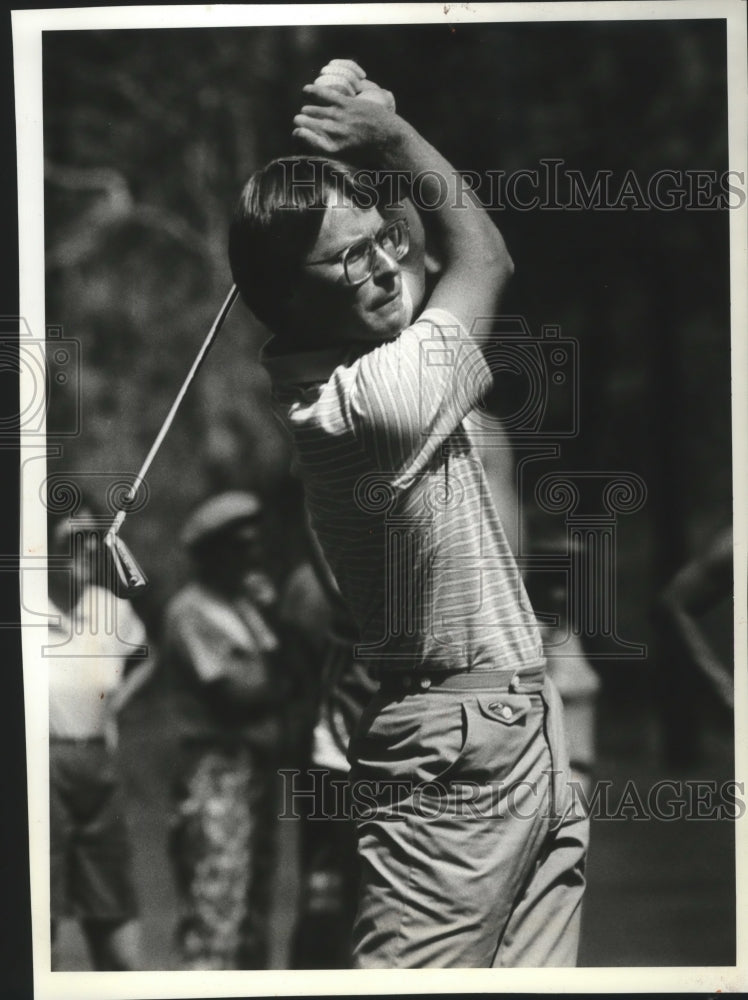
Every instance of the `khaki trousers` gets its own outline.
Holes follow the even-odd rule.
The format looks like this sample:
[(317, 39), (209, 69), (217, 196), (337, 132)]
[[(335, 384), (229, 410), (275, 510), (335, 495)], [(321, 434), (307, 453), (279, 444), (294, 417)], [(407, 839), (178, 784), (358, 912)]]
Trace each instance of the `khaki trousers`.
[(576, 965), (589, 823), (571, 798), (560, 696), (541, 670), (515, 676), (506, 671), (464, 674), (439, 683), (426, 680), (403, 689), (398, 680), (380, 690), (366, 709), (350, 748), (352, 805), (357, 825), (362, 877), (353, 941), (356, 968), (571, 966)]

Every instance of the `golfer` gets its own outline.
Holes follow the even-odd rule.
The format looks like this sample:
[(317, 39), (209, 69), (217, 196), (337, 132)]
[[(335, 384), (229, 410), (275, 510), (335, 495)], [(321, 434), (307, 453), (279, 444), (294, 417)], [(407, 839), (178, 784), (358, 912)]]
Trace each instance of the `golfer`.
[[(315, 155), (274, 161), (248, 179), (230, 233), (230, 266), (245, 303), (274, 332), (265, 359), (294, 440), (313, 530), (360, 632), (356, 653), (379, 678), (379, 688), (364, 712), (349, 751), (362, 873), (353, 945), (356, 967), (567, 966), (576, 963), (588, 822), (572, 810), (559, 696), (548, 680), (533, 611), (462, 422), (492, 382), (482, 351), (513, 266), (502, 237), (446, 160), (394, 111), (391, 100), (353, 63), (337, 60), (323, 71), (323, 81), (305, 88), (307, 102), (295, 119), (294, 135)], [(397, 218), (374, 197), (387, 175), (411, 178), (413, 200), (430, 208), (422, 213), (428, 240), (439, 249), (441, 270), (421, 313), (410, 323), (404, 276), (410, 247), (406, 213)], [(356, 171), (360, 165), (379, 170), (376, 186)], [(325, 86), (332, 76), (345, 86)]]

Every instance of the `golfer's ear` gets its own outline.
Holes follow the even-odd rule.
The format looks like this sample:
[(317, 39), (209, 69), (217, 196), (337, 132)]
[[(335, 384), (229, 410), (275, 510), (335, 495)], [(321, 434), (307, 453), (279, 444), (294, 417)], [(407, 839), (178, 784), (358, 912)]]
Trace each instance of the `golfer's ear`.
[(410, 245), (409, 250), (401, 265), (404, 269), (425, 273), (427, 283), (442, 272), (442, 262), (438, 255), (438, 249), (426, 228), (419, 212), (410, 199), (405, 199), (403, 205), (405, 211), (399, 210), (396, 214), (400, 216), (405, 215), (408, 223), (410, 235)]
[(442, 262), (436, 255), (429, 250), (427, 250), (424, 256), (424, 263), (426, 274), (430, 277), (434, 277), (440, 275), (442, 268)]

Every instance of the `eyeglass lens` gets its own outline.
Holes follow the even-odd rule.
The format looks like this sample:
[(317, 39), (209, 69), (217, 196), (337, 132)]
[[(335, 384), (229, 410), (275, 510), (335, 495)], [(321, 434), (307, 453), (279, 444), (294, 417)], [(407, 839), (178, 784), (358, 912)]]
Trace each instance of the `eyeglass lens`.
[(384, 228), (378, 236), (374, 239), (363, 240), (349, 248), (344, 261), (347, 280), (353, 284), (360, 283), (366, 280), (373, 272), (375, 249), (375, 242), (387, 254), (397, 260), (401, 259), (408, 250), (407, 230), (406, 226), (402, 220), (397, 220)]

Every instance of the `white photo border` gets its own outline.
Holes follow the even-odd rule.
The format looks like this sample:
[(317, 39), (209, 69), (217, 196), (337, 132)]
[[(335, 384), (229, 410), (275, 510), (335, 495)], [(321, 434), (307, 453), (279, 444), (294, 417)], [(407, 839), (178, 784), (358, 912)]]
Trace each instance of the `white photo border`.
[[(40, 656), (39, 621), (28, 608), (46, 606), (46, 573), (26, 574), (21, 605), (27, 746), (34, 989), (37, 1000), (182, 997), (222, 997), (471, 992), (601, 992), (624, 993), (694, 990), (731, 992), (748, 989), (748, 915), (746, 908), (748, 873), (748, 817), (736, 822), (737, 907), (737, 963), (735, 967), (684, 967), (463, 970), (301, 971), (215, 972), (51, 973), (49, 935), (48, 728), (46, 663)], [(16, 92), (20, 273), (20, 310), (30, 336), (43, 344), (46, 325), (44, 298), (44, 192), (42, 122), (42, 33), (73, 30), (248, 26), (507, 22), (725, 19), (727, 33), (729, 168), (746, 176), (747, 120), (746, 5), (738, 0), (672, 0), (666, 3), (602, 2), (437, 4), (397, 3), (351, 5), (224, 5), (105, 7), (13, 11), (12, 18)], [(746, 255), (748, 208), (745, 203), (730, 215), (735, 583), (735, 699), (737, 707), (735, 741), (736, 781), (748, 783), (748, 736), (744, 709), (748, 702), (746, 626), (748, 527), (748, 480), (744, 458), (748, 432), (746, 377), (748, 371)], [(46, 474), (46, 441), (21, 434), (21, 466), (25, 466), (22, 504), (21, 565), (46, 553), (46, 514), (39, 497)], [(21, 374), (21, 412), (39, 389)]]

